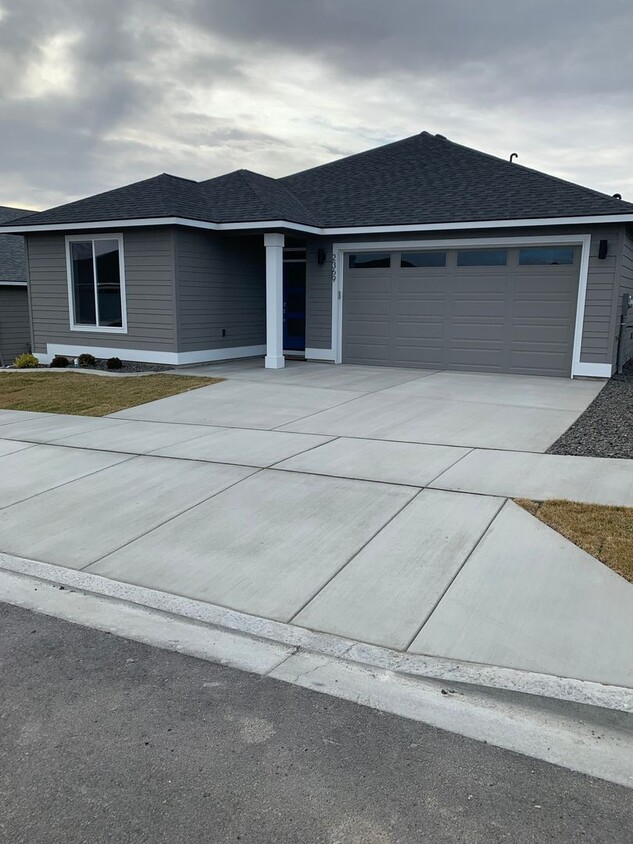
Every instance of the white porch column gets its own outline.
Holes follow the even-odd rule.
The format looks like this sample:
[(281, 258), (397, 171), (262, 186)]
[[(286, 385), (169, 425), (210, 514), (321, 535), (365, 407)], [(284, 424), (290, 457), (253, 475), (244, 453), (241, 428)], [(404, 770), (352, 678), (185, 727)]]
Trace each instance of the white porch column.
[(275, 369), (282, 368), (286, 365), (283, 353), (283, 257), (284, 235), (277, 233), (267, 233), (263, 235), (266, 251), (266, 346), (265, 367)]

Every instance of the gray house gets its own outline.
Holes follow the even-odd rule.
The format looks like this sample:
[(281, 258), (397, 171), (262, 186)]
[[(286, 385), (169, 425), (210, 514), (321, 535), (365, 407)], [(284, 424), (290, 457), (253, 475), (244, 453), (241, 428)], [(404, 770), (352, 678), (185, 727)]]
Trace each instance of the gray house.
[(243, 170), (201, 182), (163, 175), (13, 221), (0, 231), (26, 236), (33, 350), (45, 362), (57, 354), (75, 355), (88, 350), (100, 357), (115, 355), (129, 360), (184, 364), (265, 355), (265, 366), (279, 369), (288, 355), (336, 363), (421, 367), (561, 376), (610, 376), (618, 359), (633, 351), (619, 327), (633, 287), (633, 204), (425, 133), (277, 180)]
[[(31, 350), (31, 335), (29, 313), (25, 245), (23, 237), (0, 234), (0, 366), (7, 365), (18, 355)], [(23, 209), (5, 206), (0, 206), (0, 225), (7, 221), (33, 212)]]

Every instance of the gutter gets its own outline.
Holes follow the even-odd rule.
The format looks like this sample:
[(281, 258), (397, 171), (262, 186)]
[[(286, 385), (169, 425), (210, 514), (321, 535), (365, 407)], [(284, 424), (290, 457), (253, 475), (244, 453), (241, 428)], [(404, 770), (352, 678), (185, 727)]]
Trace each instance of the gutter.
[(366, 226), (346, 226), (322, 227), (302, 224), (286, 220), (273, 220), (219, 223), (209, 222), (180, 217), (161, 217), (130, 219), (116, 219), (100, 221), (34, 225), (26, 226), (13, 225), (0, 226), (0, 234), (31, 234), (35, 233), (128, 228), (147, 226), (168, 226), (179, 225), (221, 232), (226, 231), (278, 230), (283, 229), (324, 236), (375, 234), (412, 232), (455, 231), (481, 229), (515, 228), (572, 225), (588, 225), (633, 222), (633, 213), (612, 215), (582, 216), (497, 220)]

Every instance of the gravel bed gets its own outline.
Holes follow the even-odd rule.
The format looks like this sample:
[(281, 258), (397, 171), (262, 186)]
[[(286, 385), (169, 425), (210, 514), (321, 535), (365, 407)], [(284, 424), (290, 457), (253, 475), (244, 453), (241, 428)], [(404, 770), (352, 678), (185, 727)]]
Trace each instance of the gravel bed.
[(119, 369), (111, 370), (107, 368), (105, 360), (98, 360), (96, 366), (88, 367), (80, 367), (86, 371), (97, 370), (101, 370), (116, 373), (133, 373), (156, 372), (162, 372), (174, 369), (174, 366), (149, 363), (128, 361), (122, 361), (123, 367)]
[(622, 374), (613, 376), (591, 404), (563, 435), (547, 451), (553, 454), (633, 459), (633, 360), (626, 365)]

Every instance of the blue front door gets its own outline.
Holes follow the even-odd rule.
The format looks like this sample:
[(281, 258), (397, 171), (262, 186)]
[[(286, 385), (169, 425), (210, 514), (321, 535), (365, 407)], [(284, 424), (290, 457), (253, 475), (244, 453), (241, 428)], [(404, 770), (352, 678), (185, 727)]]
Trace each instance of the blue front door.
[(306, 291), (306, 261), (288, 261), (283, 264), (283, 350), (301, 352), (305, 351), (305, 313)]

